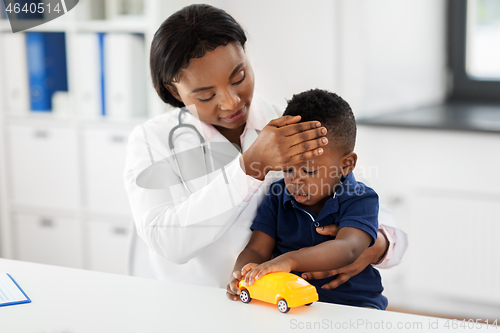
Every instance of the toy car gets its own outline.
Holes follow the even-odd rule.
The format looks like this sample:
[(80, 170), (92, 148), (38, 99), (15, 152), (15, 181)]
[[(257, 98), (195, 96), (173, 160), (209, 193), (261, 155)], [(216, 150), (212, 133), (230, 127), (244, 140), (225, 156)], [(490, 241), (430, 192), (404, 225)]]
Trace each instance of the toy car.
[(249, 303), (254, 298), (266, 302), (276, 304), (280, 312), (284, 313), (288, 312), (291, 307), (295, 307), (303, 305), (309, 305), (318, 300), (318, 296), (316, 288), (300, 277), (292, 273), (278, 272), (268, 274), (257, 280), (250, 286), (244, 286), (244, 280), (239, 281), (240, 294), (240, 298), (243, 303)]

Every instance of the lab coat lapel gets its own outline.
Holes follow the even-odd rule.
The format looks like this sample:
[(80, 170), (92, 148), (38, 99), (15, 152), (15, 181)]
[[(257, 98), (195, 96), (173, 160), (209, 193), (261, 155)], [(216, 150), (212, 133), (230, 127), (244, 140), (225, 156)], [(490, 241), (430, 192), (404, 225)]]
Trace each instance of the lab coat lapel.
[(253, 129), (247, 129), (244, 140), (243, 139), (242, 149), (244, 153), (253, 143), (257, 138), (258, 135), (257, 130)]

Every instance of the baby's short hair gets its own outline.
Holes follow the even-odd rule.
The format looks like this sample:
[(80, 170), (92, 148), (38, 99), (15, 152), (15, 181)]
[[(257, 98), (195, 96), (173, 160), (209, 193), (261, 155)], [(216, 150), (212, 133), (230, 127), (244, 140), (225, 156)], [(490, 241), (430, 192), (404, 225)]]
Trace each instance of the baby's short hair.
[(342, 149), (346, 153), (353, 151), (356, 139), (356, 125), (355, 118), (350, 106), (346, 101), (336, 94), (328, 91), (317, 89), (314, 89), (294, 95), (289, 102), (283, 114), (292, 116), (301, 115), (301, 122), (312, 121), (319, 121), (323, 126), (327, 128), (327, 137), (329, 141), (328, 146)]

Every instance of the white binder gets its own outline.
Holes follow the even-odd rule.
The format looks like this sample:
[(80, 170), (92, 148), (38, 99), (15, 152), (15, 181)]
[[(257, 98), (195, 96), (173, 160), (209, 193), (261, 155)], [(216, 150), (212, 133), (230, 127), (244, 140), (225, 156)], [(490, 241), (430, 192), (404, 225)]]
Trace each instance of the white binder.
[(138, 117), (146, 117), (147, 104), (146, 97), (146, 72), (148, 69), (146, 65), (144, 51), (144, 39), (141, 35), (133, 34), (115, 34), (111, 33), (104, 36), (104, 48), (105, 98), (105, 103), (106, 115), (111, 118), (124, 119), (128, 119)]
[(75, 81), (75, 90), (77, 101), (76, 105), (79, 117), (84, 118), (97, 118), (102, 116), (102, 90), (100, 74), (101, 74), (101, 68), (99, 56), (99, 38), (97, 33), (83, 33), (77, 35), (76, 45), (78, 50), (76, 54), (77, 60), (77, 67), (76, 72), (77, 78)]
[(0, 50), (2, 53), (2, 60), (1, 69), (7, 79), (3, 86), (5, 90), (3, 94), (5, 101), (5, 106), (8, 113), (13, 114), (24, 114), (28, 113), (30, 108), (29, 103), (29, 89), (26, 53), (26, 42), (24, 33), (5, 33), (0, 36)]

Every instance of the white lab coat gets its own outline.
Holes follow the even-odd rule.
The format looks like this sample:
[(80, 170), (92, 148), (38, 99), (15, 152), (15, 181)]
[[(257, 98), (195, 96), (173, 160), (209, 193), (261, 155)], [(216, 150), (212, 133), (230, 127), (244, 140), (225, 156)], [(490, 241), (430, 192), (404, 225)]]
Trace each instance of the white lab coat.
[[(272, 182), (283, 177), (281, 172), (269, 172), (263, 182), (246, 175), (240, 166), (239, 153), (225, 168), (225, 176), (220, 170), (209, 173), (208, 177), (202, 177), (186, 182), (192, 194), (184, 188), (177, 166), (173, 161), (169, 146), (169, 133), (178, 123), (179, 108), (149, 120), (132, 131), (128, 141), (126, 166), (124, 174), (126, 190), (128, 194), (137, 233), (149, 250), (149, 264), (155, 277), (162, 280), (219, 287), (225, 287), (229, 281), (235, 260), (248, 241), (251, 235), (250, 226), (258, 208)], [(254, 97), (249, 112), (249, 119), (242, 144), (243, 151), (249, 147), (265, 124), (282, 115), (282, 109), (273, 106), (258, 97)], [(213, 126), (202, 123), (190, 114), (184, 114), (183, 123), (195, 125), (207, 142), (229, 142)], [(195, 130), (181, 129), (176, 131), (174, 137), (176, 154), (201, 145)], [(193, 162), (189, 167), (202, 167), (202, 153), (200, 149), (199, 160)], [(399, 261), (401, 256), (395, 255), (389, 266)], [(406, 238), (400, 248), (406, 249)], [(184, 165), (180, 165), (181, 170), (187, 169)], [(183, 173), (184, 179), (190, 179)]]

